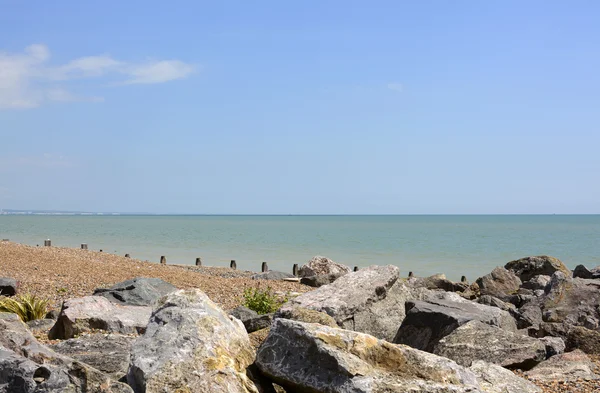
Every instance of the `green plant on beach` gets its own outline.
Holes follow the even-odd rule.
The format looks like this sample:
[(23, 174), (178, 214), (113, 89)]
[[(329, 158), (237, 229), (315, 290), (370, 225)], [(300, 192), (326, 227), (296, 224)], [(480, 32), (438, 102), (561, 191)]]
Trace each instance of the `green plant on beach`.
[(0, 297), (0, 312), (8, 312), (17, 314), (23, 322), (26, 322), (37, 319), (43, 319), (47, 312), (47, 307), (50, 300), (41, 298), (33, 294), (29, 294), (18, 295), (14, 297)]
[(274, 312), (282, 306), (286, 299), (281, 299), (273, 293), (271, 287), (266, 287), (266, 289), (262, 289), (259, 287), (255, 287), (251, 288), (246, 288), (243, 294), (244, 300), (242, 305), (262, 315), (263, 314)]

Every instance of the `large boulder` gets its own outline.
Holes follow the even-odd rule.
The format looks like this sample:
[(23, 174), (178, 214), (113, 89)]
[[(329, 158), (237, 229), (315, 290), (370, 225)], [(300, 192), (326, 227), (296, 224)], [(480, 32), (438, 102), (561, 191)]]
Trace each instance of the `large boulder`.
[(171, 284), (158, 278), (151, 278), (139, 277), (118, 283), (109, 288), (99, 288), (94, 291), (94, 296), (102, 296), (114, 303), (122, 305), (139, 306), (154, 306), (160, 298), (178, 289)]
[[(257, 352), (256, 363), (262, 372), (288, 391), (298, 392), (363, 393), (389, 392), (400, 393), (436, 392), (440, 393), (483, 392), (480, 381), (475, 373), (450, 360), (400, 345), (396, 345), (369, 335), (320, 325), (282, 319), (276, 319), (273, 324), (270, 333)], [(484, 392), (497, 393), (504, 392), (498, 388), (492, 387)], [(535, 388), (531, 390), (515, 390), (515, 392), (536, 392)], [(521, 380), (522, 386), (530, 386), (527, 381)]]
[(313, 287), (319, 287), (333, 283), (336, 280), (344, 274), (337, 273), (331, 273), (333, 274), (319, 275), (307, 276), (300, 279), (301, 284)]
[(300, 277), (306, 277), (310, 276), (321, 275), (336, 274), (340, 276), (350, 272), (351, 270), (348, 266), (341, 264), (335, 262), (328, 258), (321, 256), (315, 256), (306, 264), (301, 266), (298, 271)]
[(266, 314), (260, 315), (256, 312), (243, 306), (239, 306), (229, 312), (229, 316), (230, 315), (240, 320), (244, 325), (248, 333), (249, 333), (269, 327), (273, 318), (273, 314)]
[(536, 275), (541, 275), (552, 276), (556, 271), (560, 271), (569, 276), (571, 275), (571, 271), (558, 259), (550, 256), (531, 256), (509, 262), (505, 265), (505, 269), (510, 270), (516, 274), (523, 282), (528, 281)]
[(15, 314), (0, 313), (0, 392), (33, 393), (131, 393), (131, 388), (110, 378), (105, 374), (90, 366), (55, 352), (38, 342), (25, 325)]
[(506, 393), (534, 393), (543, 392), (540, 388), (525, 379), (518, 377), (512, 372), (500, 366), (488, 363), (478, 360), (473, 363), (469, 370), (473, 372), (477, 377), (480, 383), (482, 390), (487, 393), (497, 392)]
[(49, 346), (56, 352), (65, 355), (84, 363), (112, 376), (117, 381), (126, 375), (129, 367), (131, 346), (135, 338), (133, 337), (111, 334), (97, 334), (84, 335), (59, 342)]
[(338, 327), (336, 321), (330, 316), (326, 313), (302, 307), (298, 306), (293, 307), (288, 307), (280, 309), (275, 315), (276, 318), (281, 318), (299, 321), (309, 323), (316, 323), (327, 326), (334, 327)]
[(478, 284), (481, 295), (490, 295), (498, 298), (502, 300), (506, 299), (506, 297), (517, 292), (522, 283), (522, 281), (513, 272), (501, 267), (497, 267), (490, 273), (477, 279), (476, 282)]
[(144, 332), (152, 311), (152, 307), (140, 306), (122, 306), (112, 303), (104, 297), (98, 296), (86, 296), (88, 297), (69, 299), (64, 302), (60, 313), (56, 323), (49, 332), (49, 338), (54, 339), (65, 339), (72, 338), (82, 333), (97, 330), (103, 330), (108, 332), (124, 334), (140, 333)]
[(529, 379), (539, 381), (566, 381), (582, 379), (585, 380), (595, 380), (600, 378), (593, 372), (594, 365), (588, 356), (580, 350), (573, 350), (575, 351), (556, 355), (541, 363), (525, 374)]
[(445, 291), (454, 292), (462, 292), (469, 288), (469, 284), (465, 282), (456, 283), (449, 280), (447, 278), (444, 274), (437, 274), (427, 277), (412, 277), (408, 279), (407, 285), (414, 287), (423, 287), (427, 289), (434, 290), (440, 289)]
[(406, 315), (392, 342), (406, 345), (432, 353), (439, 340), (453, 332), (457, 328), (473, 320), (477, 320), (487, 324), (497, 326), (508, 331), (516, 332), (517, 328), (514, 318), (507, 312), (498, 308), (472, 302), (461, 297), (454, 293), (444, 292), (429, 297), (426, 301), (407, 301), (406, 306)]
[(507, 368), (528, 370), (546, 359), (546, 345), (538, 339), (511, 332), (474, 320), (459, 327), (450, 334), (442, 338), (435, 346), (433, 353), (453, 360), (459, 364), (468, 367), (476, 360), (481, 360)]
[(540, 290), (544, 291), (550, 282), (551, 281), (551, 277), (546, 275), (537, 275), (533, 277), (530, 280), (523, 283), (522, 288), (530, 289), (534, 291)]
[(237, 319), (226, 314), (201, 291), (194, 289), (177, 291), (166, 296), (152, 315), (145, 334), (137, 339), (132, 348), (131, 363), (127, 379), (136, 393), (181, 392), (246, 393), (258, 391), (256, 387), (246, 374), (246, 368), (253, 363), (255, 354), (243, 324)]
[(323, 312), (333, 317), (337, 324), (342, 328), (370, 334), (376, 337), (390, 341), (394, 336), (405, 315), (405, 302), (410, 299), (426, 297), (431, 292), (423, 288), (410, 288), (399, 281), (399, 271), (397, 267), (390, 265), (386, 266), (373, 266), (342, 276), (333, 283), (303, 294), (291, 300), (283, 306), (281, 312), (294, 307), (301, 307)]
[(15, 279), (6, 277), (0, 277), (0, 296), (12, 296), (16, 294), (17, 290), (17, 283)]

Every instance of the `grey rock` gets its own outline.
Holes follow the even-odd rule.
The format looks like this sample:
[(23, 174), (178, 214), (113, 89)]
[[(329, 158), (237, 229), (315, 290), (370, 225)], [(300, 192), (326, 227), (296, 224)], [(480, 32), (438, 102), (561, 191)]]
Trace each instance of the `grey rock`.
[(545, 344), (546, 350), (546, 358), (550, 358), (552, 356), (564, 353), (566, 348), (566, 345), (563, 339), (559, 337), (553, 337), (549, 336), (540, 338), (540, 341)]
[(298, 272), (300, 277), (305, 277), (319, 275), (323, 275), (334, 274), (343, 275), (350, 272), (351, 270), (348, 266), (337, 263), (328, 258), (321, 256), (315, 256), (306, 264), (300, 267)]
[(529, 280), (525, 282), (522, 284), (522, 288), (525, 288), (533, 290), (545, 290), (545, 289), (550, 282), (551, 281), (551, 277), (546, 275), (536, 275)]
[(320, 325), (282, 319), (276, 319), (267, 338), (258, 350), (256, 364), (264, 374), (288, 391), (299, 392), (364, 393), (387, 392), (406, 393), (429, 392), (481, 392), (477, 378), (474, 373), (449, 360), (404, 346), (392, 344), (369, 335)]
[(282, 280), (290, 278), (294, 278), (296, 277), (292, 274), (287, 273), (278, 271), (272, 271), (270, 270), (266, 272), (257, 273), (251, 276), (252, 279), (257, 280)]
[(477, 279), (476, 282), (478, 284), (481, 295), (490, 295), (503, 300), (508, 296), (518, 291), (522, 283), (520, 279), (513, 272), (501, 267), (497, 267), (490, 273)]
[(56, 321), (58, 318), (60, 311), (60, 310), (53, 309), (53, 310), (48, 311), (45, 317), (45, 319), (50, 319)]
[(412, 287), (421, 287), (432, 290), (436, 290), (438, 289), (450, 292), (463, 292), (468, 289), (470, 285), (466, 282), (460, 282), (456, 283), (448, 280), (444, 274), (438, 274), (423, 278), (419, 277), (412, 277), (409, 279), (407, 284)]
[(231, 315), (240, 320), (243, 322), (246, 320), (253, 318), (258, 317), (259, 314), (255, 311), (248, 308), (244, 306), (239, 306), (229, 312), (229, 315)]
[(255, 354), (243, 324), (237, 319), (225, 313), (199, 289), (176, 291), (166, 296), (152, 315), (145, 334), (137, 339), (133, 345), (131, 353), (131, 362), (127, 380), (136, 392), (156, 393), (161, 392), (174, 392), (253, 393), (257, 392), (257, 386), (246, 376), (246, 368), (253, 363)]
[(50, 331), (49, 338), (54, 339), (65, 339), (72, 338), (76, 335), (94, 330), (103, 330), (109, 332), (125, 334), (138, 333), (144, 332), (152, 311), (151, 307), (139, 306), (122, 306), (112, 303), (104, 297), (98, 296), (87, 296), (87, 297), (71, 299), (65, 301), (56, 323)]
[(282, 312), (294, 307), (301, 307), (323, 312), (331, 316), (341, 328), (367, 333), (389, 341), (393, 338), (405, 315), (405, 302), (409, 299), (418, 299), (426, 297), (431, 291), (424, 288), (410, 288), (398, 280), (400, 271), (394, 266), (372, 266), (343, 276), (333, 283), (303, 294), (291, 300), (282, 307)]
[(159, 299), (172, 292), (178, 289), (171, 284), (158, 278), (151, 278), (139, 277), (133, 279), (127, 280), (117, 284), (109, 288), (99, 288), (94, 291), (94, 296), (102, 296), (114, 303), (122, 305), (139, 306), (155, 306)]
[(476, 320), (473, 320), (464, 325), (457, 328), (450, 334), (442, 338), (435, 346), (433, 353), (453, 360), (459, 364), (468, 367), (476, 360), (482, 360), (488, 363), (496, 364), (506, 368), (528, 370), (546, 359), (546, 345), (538, 339), (503, 330), (497, 327), (488, 325)]
[(487, 306), (496, 307), (502, 310), (509, 312), (516, 310), (516, 306), (510, 303), (505, 302), (501, 300), (490, 295), (483, 295), (476, 301), (480, 304), (487, 305)]
[(509, 262), (505, 265), (505, 269), (513, 271), (523, 282), (528, 281), (536, 275), (541, 275), (552, 276), (557, 271), (561, 271), (570, 277), (571, 272), (561, 261), (556, 258), (548, 256), (531, 256)]
[(483, 391), (487, 393), (538, 393), (543, 391), (540, 388), (525, 379), (518, 377), (512, 372), (502, 367), (479, 360), (474, 362), (469, 369), (476, 375)]
[(525, 375), (532, 380), (549, 382), (553, 381), (590, 380), (596, 380), (600, 377), (593, 372), (594, 366), (589, 357), (583, 352), (579, 350), (553, 356), (546, 361), (541, 363), (531, 370), (527, 371)]
[(135, 338), (131, 337), (113, 334), (90, 334), (59, 342), (49, 346), (56, 352), (68, 356), (79, 361), (87, 364), (105, 373), (110, 374), (113, 379), (118, 380), (124, 377), (127, 373), (129, 367), (131, 346)]
[(473, 320), (477, 320), (487, 324), (497, 326), (508, 331), (517, 332), (517, 327), (515, 321), (509, 313), (498, 308), (476, 303), (462, 298), (455, 293), (445, 292), (434, 295), (438, 298), (430, 296), (427, 301), (407, 301), (406, 306), (406, 316), (392, 342), (408, 345), (431, 353), (439, 340), (451, 333), (459, 327)]
[(12, 296), (16, 294), (17, 290), (17, 283), (15, 279), (6, 277), (0, 277), (0, 296)]
[(518, 329), (533, 327), (535, 329), (539, 329), (539, 324), (542, 323), (542, 310), (538, 301), (528, 301), (521, 306), (518, 311), (512, 314), (517, 322)]
[(275, 318), (281, 318), (299, 321), (309, 323), (316, 323), (332, 327), (338, 327), (336, 321), (330, 316), (326, 313), (302, 307), (298, 306), (293, 307), (289, 307), (283, 308), (279, 310), (275, 313)]
[(590, 270), (588, 269), (583, 265), (577, 265), (573, 272), (573, 278), (577, 277), (587, 279), (600, 279), (600, 266), (598, 266)]
[(343, 275), (339, 273), (331, 273), (333, 274), (319, 275), (310, 276), (302, 277), (300, 281), (301, 284), (313, 287), (319, 287), (330, 284)]
[(108, 376), (92, 367), (68, 357), (57, 353), (38, 342), (25, 325), (15, 314), (0, 313), (0, 391), (4, 392), (27, 393), (38, 393), (42, 392), (53, 393), (101, 393), (131, 393), (132, 391), (127, 385), (114, 381)]
[(273, 318), (273, 314), (268, 314), (260, 315), (254, 311), (242, 306), (237, 307), (237, 308), (230, 311), (228, 314), (238, 319), (243, 323), (245, 327), (247, 332), (249, 333), (269, 327)]
[(48, 333), (50, 329), (54, 326), (55, 322), (55, 320), (49, 319), (38, 319), (40, 320), (35, 320), (29, 321), (26, 323), (31, 332), (35, 334), (42, 333)]

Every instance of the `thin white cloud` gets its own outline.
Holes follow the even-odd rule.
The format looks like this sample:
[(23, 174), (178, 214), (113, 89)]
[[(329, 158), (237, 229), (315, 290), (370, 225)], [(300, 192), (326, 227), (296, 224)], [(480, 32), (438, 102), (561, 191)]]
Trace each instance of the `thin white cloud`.
[(87, 56), (74, 59), (62, 65), (54, 65), (48, 64), (51, 56), (49, 49), (44, 45), (36, 44), (27, 47), (22, 53), (6, 53), (0, 52), (0, 109), (21, 109), (34, 108), (49, 102), (98, 102), (103, 101), (102, 97), (81, 95), (73, 93), (69, 87), (69, 81), (83, 79), (93, 80), (103, 78), (102, 86), (107, 86), (105, 78), (110, 80), (110, 85), (141, 84), (154, 84), (167, 82), (188, 77), (196, 70), (196, 66), (177, 60), (165, 60), (149, 61), (139, 64), (117, 60), (108, 55)]
[(392, 82), (387, 85), (387, 88), (394, 91), (401, 92), (403, 91), (403, 85), (400, 83), (394, 82)]

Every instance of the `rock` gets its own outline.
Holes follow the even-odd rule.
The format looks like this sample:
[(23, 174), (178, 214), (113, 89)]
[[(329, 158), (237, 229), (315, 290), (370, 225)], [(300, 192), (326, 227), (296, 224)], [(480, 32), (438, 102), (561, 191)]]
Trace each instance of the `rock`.
[(104, 297), (98, 296), (87, 296), (87, 297), (71, 299), (65, 301), (56, 323), (50, 331), (49, 336), (50, 339), (66, 339), (71, 338), (82, 333), (94, 330), (104, 330), (108, 332), (124, 334), (139, 333), (144, 332), (152, 311), (151, 307), (139, 306), (120, 306), (112, 303)]
[(139, 277), (133, 279), (127, 280), (117, 284), (109, 288), (99, 288), (94, 291), (94, 296), (102, 296), (114, 303), (122, 305), (139, 306), (154, 306), (160, 298), (178, 289), (171, 284), (158, 278), (151, 278)]
[(60, 310), (53, 309), (53, 310), (48, 311), (45, 317), (45, 319), (50, 319), (56, 321), (58, 318), (60, 311)]
[(257, 353), (256, 364), (263, 373), (290, 392), (369, 393), (427, 393), (460, 393), (464, 392), (481, 393), (505, 393), (538, 392), (537, 388), (526, 381), (515, 376), (503, 375), (502, 388), (510, 383), (523, 389), (503, 390), (490, 385), (485, 391), (482, 387), (490, 377), (490, 373), (487, 369), (480, 372), (480, 377), (470, 370), (458, 365), (453, 361), (404, 346), (392, 344), (369, 335), (325, 326), (282, 319), (276, 319), (273, 324), (271, 332)]
[(513, 304), (509, 303), (507, 303), (499, 299), (489, 295), (484, 295), (479, 298), (477, 302), (480, 304), (486, 305), (499, 308), (500, 309), (509, 312), (516, 310), (516, 308)]
[(545, 290), (545, 289), (550, 282), (551, 281), (551, 277), (546, 275), (536, 275), (529, 280), (525, 282), (522, 284), (522, 288), (530, 289), (535, 291), (536, 290)]
[(309, 323), (315, 323), (327, 326), (333, 327), (337, 327), (336, 321), (330, 316), (325, 313), (302, 307), (297, 306), (295, 307), (289, 307), (280, 309), (275, 315), (275, 318), (281, 318), (299, 321)]
[(560, 271), (568, 276), (572, 275), (570, 271), (561, 261), (556, 258), (548, 256), (531, 256), (509, 262), (505, 265), (505, 269), (510, 270), (516, 274), (523, 282), (528, 281), (536, 275), (541, 275), (552, 276), (556, 271)]
[(435, 345), (433, 353), (453, 360), (459, 364), (468, 367), (476, 360), (482, 360), (488, 363), (496, 364), (506, 368), (528, 370), (546, 359), (546, 345), (538, 339), (503, 330), (497, 327), (473, 320), (457, 328), (450, 334), (444, 337)]
[(340, 276), (350, 272), (351, 270), (348, 266), (344, 265), (334, 262), (330, 259), (322, 256), (314, 256), (308, 263), (304, 265), (299, 268), (299, 277), (305, 277), (319, 275), (338, 274)]
[(243, 322), (246, 320), (257, 317), (259, 314), (255, 311), (248, 308), (244, 306), (239, 306), (229, 312), (229, 314)]
[(437, 298), (430, 296), (427, 301), (407, 301), (406, 306), (406, 316), (392, 342), (408, 345), (414, 348), (431, 352), (439, 341), (459, 327), (473, 320), (477, 320), (513, 332), (517, 331), (516, 323), (509, 313), (500, 309), (468, 301), (453, 293), (444, 292), (436, 294)]
[(524, 374), (529, 378), (538, 381), (568, 381), (580, 379), (587, 380), (595, 380), (600, 378), (593, 372), (594, 366), (589, 357), (583, 352), (579, 350), (574, 351), (553, 356), (549, 359), (541, 363), (531, 370)]
[(344, 274), (332, 273), (334, 274), (318, 275), (303, 277), (300, 280), (301, 284), (313, 287), (319, 287), (330, 284), (343, 275)]
[(575, 326), (570, 328), (567, 332), (565, 343), (568, 350), (580, 349), (587, 354), (600, 355), (600, 331), (592, 330), (579, 326)]
[(126, 385), (115, 381), (103, 373), (87, 365), (57, 353), (39, 343), (15, 314), (0, 313), (0, 371), (0, 391), (4, 392), (27, 393), (36, 393), (40, 392), (53, 393), (67, 392), (72, 393), (129, 393), (133, 391)]
[(16, 294), (17, 290), (17, 284), (16, 280), (11, 278), (5, 277), (0, 277), (0, 296), (13, 296)]
[(522, 283), (520, 279), (512, 272), (501, 267), (497, 267), (490, 273), (477, 279), (476, 282), (478, 284), (481, 295), (490, 295), (498, 298), (502, 300), (508, 296), (517, 292)]
[(248, 333), (250, 333), (269, 327), (273, 318), (273, 313), (268, 314), (260, 315), (254, 311), (247, 308), (243, 306), (240, 306), (235, 309), (229, 312), (229, 314), (240, 320), (244, 325)]
[(52, 328), (55, 323), (55, 320), (49, 319), (39, 319), (37, 320), (33, 320), (26, 323), (31, 332), (35, 334), (42, 333), (46, 333)]
[(269, 271), (265, 272), (257, 273), (251, 276), (252, 279), (257, 280), (282, 280), (296, 277), (292, 274), (286, 273), (278, 271)]
[(521, 306), (516, 312), (511, 314), (517, 322), (517, 327), (520, 329), (532, 327), (535, 329), (539, 329), (539, 326), (542, 321), (542, 311), (538, 301), (528, 301)]
[(59, 342), (50, 346), (55, 352), (68, 356), (79, 361), (87, 364), (103, 372), (111, 375), (114, 379), (118, 380), (126, 375), (129, 367), (131, 345), (136, 338), (112, 334), (90, 334)]
[(413, 277), (408, 280), (408, 285), (414, 287), (423, 287), (427, 289), (434, 290), (439, 289), (450, 292), (463, 292), (469, 288), (469, 284), (465, 282), (456, 283), (448, 280), (444, 274), (437, 274), (427, 277), (423, 278), (419, 277)]
[(422, 288), (410, 288), (398, 280), (399, 276), (399, 271), (397, 267), (389, 265), (387, 266), (373, 266), (342, 276), (333, 283), (303, 294), (291, 300), (282, 307), (282, 313), (293, 307), (301, 307), (323, 312), (331, 316), (341, 328), (367, 333), (386, 340), (391, 341), (405, 316), (405, 300), (423, 298), (432, 292)]
[(540, 338), (540, 341), (545, 344), (546, 350), (546, 358), (550, 358), (550, 357), (555, 355), (565, 353), (566, 345), (563, 339), (559, 337), (553, 337), (549, 336)]
[(136, 392), (186, 392), (242, 393), (257, 392), (256, 385), (246, 376), (246, 369), (254, 360), (254, 352), (243, 324), (237, 319), (226, 314), (199, 289), (175, 291), (162, 299), (158, 307), (153, 313), (145, 334), (137, 339), (133, 345), (131, 353), (131, 362), (127, 380)]
[(540, 388), (525, 379), (518, 377), (512, 372), (497, 365), (491, 364), (478, 360), (473, 363), (470, 369), (477, 377), (480, 383), (482, 390), (487, 393), (534, 393), (543, 392)]

